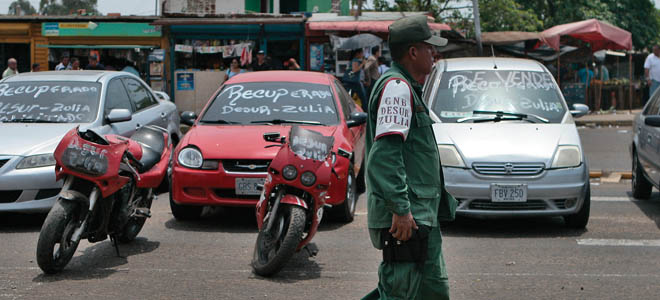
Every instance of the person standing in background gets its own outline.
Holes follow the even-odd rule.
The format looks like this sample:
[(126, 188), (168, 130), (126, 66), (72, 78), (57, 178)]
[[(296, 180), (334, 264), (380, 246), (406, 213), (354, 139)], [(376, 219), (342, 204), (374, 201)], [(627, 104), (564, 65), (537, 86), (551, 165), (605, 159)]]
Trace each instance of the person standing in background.
[(83, 70), (80, 67), (80, 63), (79, 59), (74, 57), (74, 58), (71, 59), (71, 70)]
[(380, 47), (376, 46), (377, 47), (373, 47), (371, 51), (372, 55), (368, 57), (364, 67), (365, 71), (365, 89), (367, 93), (366, 97), (369, 98), (373, 87), (375, 82), (380, 76), (379, 69), (378, 71), (379, 66), (378, 59), (381, 55)]
[(7, 68), (2, 74), (2, 78), (6, 78), (20, 73), (18, 72), (17, 67), (17, 60), (14, 58), (9, 58), (7, 63), (8, 67)]
[(259, 50), (256, 56), (257, 60), (253, 62), (251, 67), (253, 71), (264, 71), (271, 70), (273, 69), (269, 62), (266, 60), (265, 53), (263, 50)]
[[(644, 65), (644, 70), (645, 78), (649, 87), (649, 99), (658, 87), (660, 87), (660, 45), (653, 45), (653, 52), (647, 56)], [(644, 103), (649, 100), (647, 98)]]
[(31, 72), (37, 72), (41, 71), (40, 68), (40, 64), (36, 63), (34, 63), (33, 65), (32, 63)]
[(89, 58), (89, 63), (85, 68), (85, 69), (90, 70), (105, 70), (105, 66), (102, 64), (98, 62), (98, 57), (95, 55), (91, 55)]
[(71, 70), (72, 66), (71, 66), (69, 54), (65, 52), (62, 56), (61, 58), (61, 62), (57, 65), (56, 64), (55, 70), (58, 71), (67, 70)]

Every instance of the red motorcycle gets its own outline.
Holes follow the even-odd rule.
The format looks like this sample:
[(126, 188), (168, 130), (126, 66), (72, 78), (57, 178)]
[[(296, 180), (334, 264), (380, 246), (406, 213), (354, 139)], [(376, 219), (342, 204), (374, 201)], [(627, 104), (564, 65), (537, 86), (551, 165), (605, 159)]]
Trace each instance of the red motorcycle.
[[(312, 257), (319, 251), (309, 244), (316, 232), (323, 215), (323, 210), (332, 175), (338, 176), (333, 167), (337, 158), (333, 150), (334, 138), (323, 135), (317, 132), (293, 126), (289, 138), (281, 137), (279, 133), (264, 133), (264, 140), (279, 144), (266, 146), (281, 146), (280, 150), (269, 166), (261, 197), (256, 208), (257, 221), (259, 230), (253, 256), (252, 266), (255, 273), (262, 276), (269, 276), (278, 272), (294, 253), (306, 248)], [(350, 153), (340, 148), (337, 153), (342, 157), (350, 160)]]
[(154, 196), (153, 189), (159, 186), (167, 172), (171, 148), (166, 130), (156, 126), (146, 126), (137, 130), (131, 139), (116, 135), (101, 136), (90, 129), (81, 133), (77, 127), (69, 131), (57, 146), (54, 155), (56, 162), (55, 170), (57, 180), (63, 179), (64, 183), (58, 199), (50, 211), (41, 229), (36, 251), (38, 265), (46, 273), (52, 274), (60, 271), (66, 266), (73, 256), (81, 239), (86, 239), (92, 243), (102, 241), (110, 236), (119, 257), (118, 242), (125, 243), (133, 241), (142, 228), (147, 218), (151, 216), (150, 209)]

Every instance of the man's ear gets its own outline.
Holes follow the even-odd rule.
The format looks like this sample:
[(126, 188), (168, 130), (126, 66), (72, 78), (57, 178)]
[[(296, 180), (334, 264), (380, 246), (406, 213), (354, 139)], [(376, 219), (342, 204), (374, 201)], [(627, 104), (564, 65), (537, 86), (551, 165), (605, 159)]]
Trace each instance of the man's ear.
[(413, 46), (410, 46), (408, 49), (408, 53), (411, 58), (412, 59), (416, 59), (417, 57), (417, 48)]

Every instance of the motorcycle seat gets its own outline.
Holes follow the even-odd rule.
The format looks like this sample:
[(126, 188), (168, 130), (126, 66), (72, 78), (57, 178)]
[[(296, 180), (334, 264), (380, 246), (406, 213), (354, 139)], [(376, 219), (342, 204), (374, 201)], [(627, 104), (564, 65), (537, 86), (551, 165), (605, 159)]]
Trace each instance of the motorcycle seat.
[(142, 167), (137, 169), (139, 173), (143, 173), (149, 170), (159, 162), (164, 151), (165, 147), (165, 139), (163, 130), (154, 126), (145, 126), (138, 129), (130, 138), (132, 140), (138, 143), (142, 149), (142, 156), (140, 160)]

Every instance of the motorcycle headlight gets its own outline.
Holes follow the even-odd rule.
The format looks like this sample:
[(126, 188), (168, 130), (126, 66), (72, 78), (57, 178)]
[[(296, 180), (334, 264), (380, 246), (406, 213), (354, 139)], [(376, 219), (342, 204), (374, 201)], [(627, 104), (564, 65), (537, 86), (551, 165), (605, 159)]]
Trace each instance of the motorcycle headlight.
[(290, 180), (292, 180), (296, 178), (297, 176), (297, 172), (296, 168), (292, 165), (288, 165), (284, 167), (282, 171), (282, 175), (285, 179)]
[(465, 168), (465, 164), (464, 164), (463, 160), (454, 145), (438, 145), (439, 156), (440, 156), (442, 167), (450, 167)]
[(178, 162), (182, 165), (189, 168), (200, 168), (203, 163), (203, 158), (201, 152), (197, 149), (192, 147), (188, 147), (180, 151), (178, 157)]
[(19, 163), (15, 169), (21, 169), (36, 168), (40, 167), (55, 166), (56, 162), (52, 153), (48, 154), (43, 154), (28, 156), (23, 158)]
[(568, 168), (575, 167), (579, 166), (582, 162), (582, 157), (580, 149), (576, 146), (573, 145), (567, 146), (568, 145), (558, 146), (558, 147), (552, 162), (551, 168)]
[(314, 173), (310, 171), (305, 171), (307, 172), (302, 173), (301, 178), (301, 183), (305, 186), (311, 186), (315, 183), (316, 179), (316, 177)]

